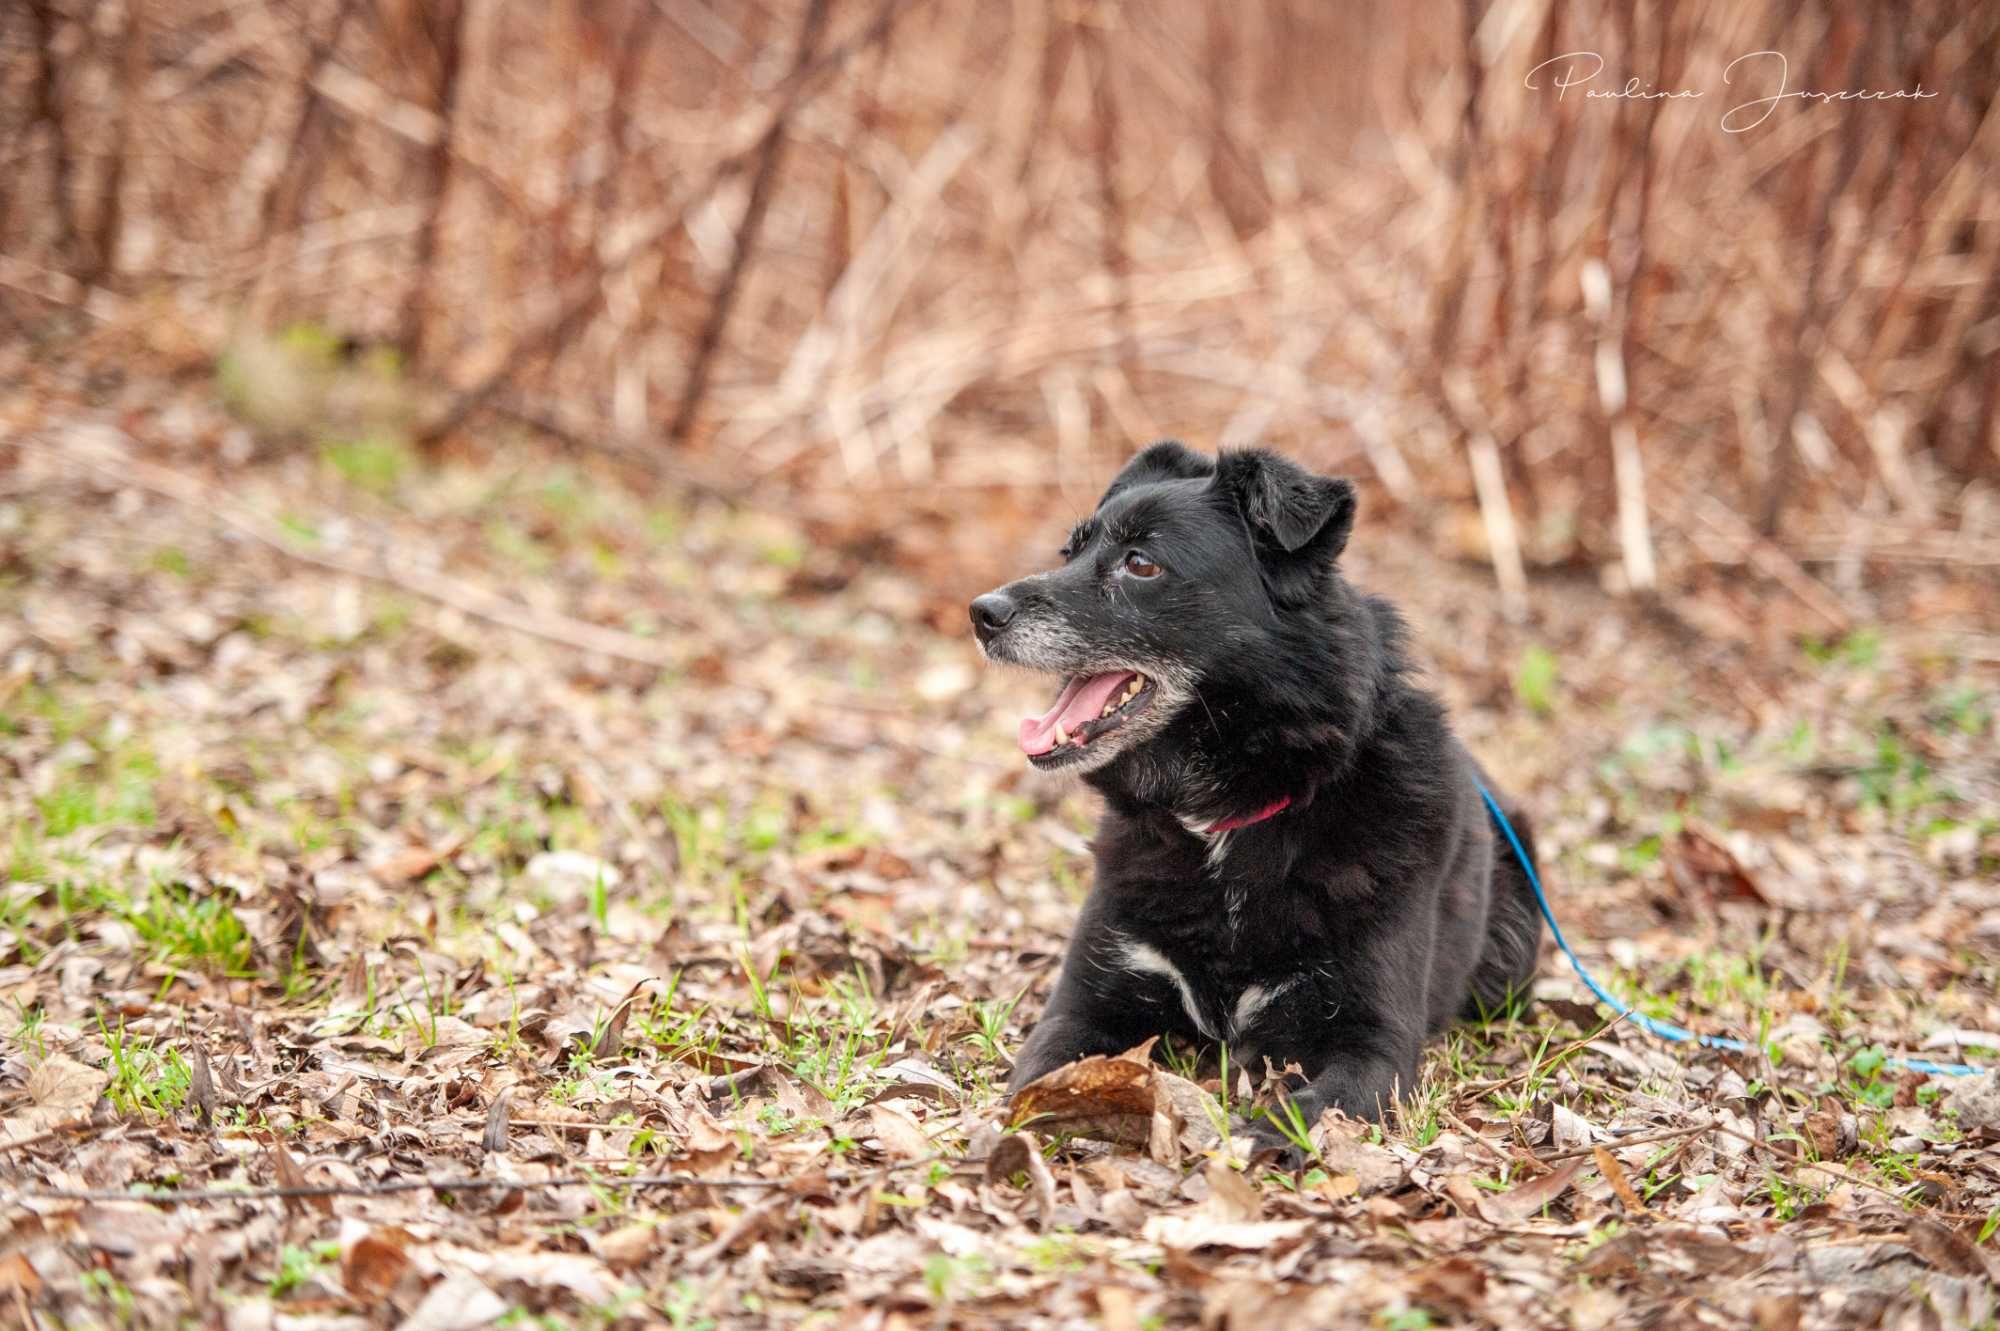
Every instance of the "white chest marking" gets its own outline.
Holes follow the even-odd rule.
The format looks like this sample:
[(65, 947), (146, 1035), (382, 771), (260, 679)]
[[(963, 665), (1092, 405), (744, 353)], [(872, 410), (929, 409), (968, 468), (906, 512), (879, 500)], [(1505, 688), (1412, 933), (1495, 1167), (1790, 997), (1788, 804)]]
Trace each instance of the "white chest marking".
[(1246, 987), (1239, 995), (1232, 1011), (1230, 1022), (1233, 1034), (1239, 1034), (1254, 1020), (1276, 995), (1277, 991), (1269, 989), (1259, 984), (1253, 984)]
[(1180, 1004), (1198, 1031), (1210, 1039), (1216, 1039), (1216, 1033), (1202, 1014), (1202, 1006), (1194, 997), (1194, 987), (1176, 965), (1167, 959), (1165, 953), (1150, 943), (1141, 943), (1136, 939), (1127, 939), (1123, 949), (1126, 968), (1167, 979), (1180, 991)]
[(1168, 980), (1177, 988), (1184, 1010), (1199, 1031), (1212, 1039), (1219, 1038), (1204, 1017), (1191, 985), (1177, 967), (1159, 950), (1143, 942), (1127, 939), (1122, 946), (1124, 963), (1132, 971), (1154, 975)]
[[(1224, 1038), (1210, 1024), (1187, 978), (1161, 951), (1149, 944), (1134, 939), (1124, 939), (1121, 948), (1123, 965), (1129, 970), (1165, 979), (1175, 986), (1184, 1010), (1197, 1029), (1211, 1040)], [(1229, 1036), (1238, 1036), (1290, 985), (1289, 981), (1274, 988), (1252, 983), (1240, 992), (1227, 1020)]]

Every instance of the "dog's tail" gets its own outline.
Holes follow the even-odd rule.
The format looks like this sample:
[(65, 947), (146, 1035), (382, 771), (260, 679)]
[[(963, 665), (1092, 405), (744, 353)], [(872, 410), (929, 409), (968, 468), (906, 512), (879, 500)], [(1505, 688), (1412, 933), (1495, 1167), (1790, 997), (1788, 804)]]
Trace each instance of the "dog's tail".
[[(1464, 1017), (1474, 1020), (1489, 1020), (1525, 1008), (1537, 965), (1542, 933), (1542, 919), (1528, 874), (1502, 831), (1493, 825), (1494, 855), (1486, 936), (1472, 980)], [(1531, 863), (1539, 869), (1532, 829), (1525, 813), (1503, 799), (1503, 809)]]

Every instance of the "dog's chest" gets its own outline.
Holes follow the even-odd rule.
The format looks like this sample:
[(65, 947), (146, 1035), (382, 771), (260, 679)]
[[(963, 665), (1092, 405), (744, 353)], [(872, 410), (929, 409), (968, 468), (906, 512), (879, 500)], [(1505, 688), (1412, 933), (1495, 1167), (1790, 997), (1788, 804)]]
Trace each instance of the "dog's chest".
[(1213, 1041), (1241, 1041), (1274, 1002), (1297, 987), (1306, 977), (1294, 969), (1233, 964), (1230, 955), (1124, 934), (1114, 942), (1113, 959), (1133, 983), (1158, 1006), (1177, 1010), (1195, 1032)]
[(1199, 886), (1170, 905), (1156, 899), (1152, 909), (1131, 911), (1122, 922), (1113, 951), (1116, 964), (1156, 1005), (1178, 1010), (1194, 1030), (1212, 1041), (1239, 1041), (1281, 999), (1307, 982), (1310, 959), (1299, 946), (1304, 937), (1290, 909), (1292, 894), (1283, 880), (1262, 884), (1233, 875), (1205, 874)]

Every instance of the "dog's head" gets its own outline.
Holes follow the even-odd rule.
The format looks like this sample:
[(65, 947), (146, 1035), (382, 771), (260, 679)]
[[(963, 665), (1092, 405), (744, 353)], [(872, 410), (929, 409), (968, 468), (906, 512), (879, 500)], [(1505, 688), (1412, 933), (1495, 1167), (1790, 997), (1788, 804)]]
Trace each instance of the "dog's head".
[(1141, 451), (1115, 478), (1091, 516), (1077, 525), (1062, 551), (1062, 567), (1019, 580), (977, 598), (970, 607), (976, 635), (989, 659), (1065, 677), (1052, 708), (1019, 724), (1019, 743), (1031, 764), (1043, 770), (1096, 771), (1159, 735), (1213, 683), (1239, 680), (1282, 661), (1288, 617), (1312, 606), (1322, 595), (1352, 528), (1356, 495), (1347, 480), (1318, 476), (1266, 450), (1227, 452), (1213, 459), (1170, 441)]

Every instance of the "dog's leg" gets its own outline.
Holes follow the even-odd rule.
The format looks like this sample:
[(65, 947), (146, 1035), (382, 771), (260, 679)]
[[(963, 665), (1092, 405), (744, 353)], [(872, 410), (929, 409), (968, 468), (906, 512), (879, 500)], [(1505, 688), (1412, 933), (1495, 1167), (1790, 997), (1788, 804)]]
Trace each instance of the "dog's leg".
[(1294, 1123), (1308, 1132), (1328, 1108), (1336, 1108), (1354, 1119), (1384, 1121), (1399, 1098), (1407, 1098), (1415, 1088), (1418, 1069), (1418, 1046), (1413, 1042), (1407, 1050), (1397, 1053), (1374, 1050), (1346, 1051), (1335, 1055), (1306, 1086), (1289, 1094), (1291, 1106), (1275, 1106), (1270, 1112), (1274, 1118), (1260, 1118), (1247, 1127), (1257, 1150), (1276, 1149), (1285, 1163), (1296, 1168), (1306, 1164), (1305, 1154), (1294, 1139)]
[(1088, 1056), (1114, 1054), (1132, 1047), (1132, 1043), (1080, 1014), (1057, 1011), (1052, 1001), (1051, 1008), (1018, 1053), (1008, 1080), (1008, 1090), (1014, 1091), (1066, 1064)]
[(1253, 1067), (1298, 1065), (1308, 1082), (1290, 1093), (1291, 1106), (1274, 1106), (1250, 1128), (1259, 1145), (1281, 1146), (1292, 1141), (1287, 1127), (1311, 1128), (1326, 1109), (1336, 1108), (1353, 1118), (1378, 1121), (1387, 1117), (1397, 1101), (1415, 1094), (1426, 1025), (1425, 987), (1433, 964), (1430, 939), (1420, 932), (1426, 916), (1413, 910), (1405, 920), (1392, 920), (1343, 940), (1343, 965), (1319, 969), (1263, 1010), (1239, 1039), (1257, 1056)]
[(1164, 982), (1154, 977), (1133, 974), (1128, 970), (1119, 932), (1103, 921), (1102, 905), (1095, 900), (1087, 903), (1067, 952), (1060, 977), (1042, 1018), (1017, 1055), (1008, 1083), (1012, 1091), (1065, 1064), (1090, 1055), (1119, 1053), (1139, 1044), (1148, 1036), (1179, 1028), (1161, 1024), (1157, 1004), (1149, 1004), (1144, 994), (1149, 985), (1165, 990)]

